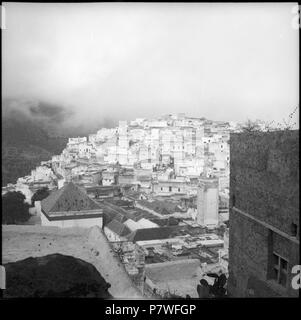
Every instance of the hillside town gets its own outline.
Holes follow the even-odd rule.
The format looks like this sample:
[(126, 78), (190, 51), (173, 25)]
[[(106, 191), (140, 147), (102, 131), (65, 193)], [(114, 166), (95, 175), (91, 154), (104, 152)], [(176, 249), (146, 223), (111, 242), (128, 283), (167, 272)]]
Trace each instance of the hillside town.
[[(189, 315), (181, 308), (195, 306), (193, 316), (202, 316), (207, 299), (210, 314), (232, 314), (234, 309), (212, 308), (212, 303), (239, 298), (299, 298), (301, 288), (299, 178), (299, 55), (300, 7), (297, 3), (249, 3), (245, 4), (197, 3), (36, 3), (3, 2), (0, 7), (2, 15), (1, 29), (3, 37), (2, 160), (2, 216), (0, 271), (0, 301), (28, 298), (93, 298), (109, 300), (97, 304), (97, 314), (110, 318), (117, 314), (122, 318), (138, 315), (138, 303), (128, 300), (147, 300), (148, 308), (140, 309), (140, 316)], [(269, 312), (287, 311), (277, 299), (277, 308), (269, 308)], [(107, 303), (110, 310), (102, 311)], [(153, 305), (159, 312), (151, 312)]]
[[(234, 123), (187, 117), (183, 114), (161, 116), (157, 119), (138, 119), (131, 121), (120, 121), (117, 128), (103, 128), (87, 137), (70, 138), (65, 148), (60, 155), (54, 155), (51, 160), (43, 162), (27, 176), (19, 178), (16, 184), (10, 184), (2, 188), (2, 195), (9, 191), (18, 191), (24, 194), (27, 202), (31, 205), (33, 193), (45, 187), (51, 192), (45, 200), (34, 202), (35, 208), (30, 208), (32, 216), (29, 223), (63, 228), (70, 227), (92, 227), (96, 225), (100, 227), (128, 273), (143, 295), (151, 297), (155, 293), (163, 297), (171, 293), (180, 296), (197, 297), (196, 285), (205, 273), (218, 272), (228, 274), (229, 167), (230, 161), (229, 143), (230, 133), (238, 131), (238, 125)], [(208, 276), (208, 282), (213, 283), (214, 279)]]

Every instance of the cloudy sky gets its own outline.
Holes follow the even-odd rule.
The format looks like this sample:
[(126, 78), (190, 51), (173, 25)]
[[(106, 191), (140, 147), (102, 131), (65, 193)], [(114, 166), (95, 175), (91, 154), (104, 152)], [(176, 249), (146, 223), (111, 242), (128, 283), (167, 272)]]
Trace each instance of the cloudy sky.
[(4, 3), (6, 15), (6, 29), (2, 31), (2, 97), (38, 99), (71, 108), (84, 123), (102, 118), (131, 119), (138, 117), (154, 117), (162, 114), (184, 112), (188, 115), (220, 120), (244, 121), (248, 118), (281, 121), (299, 104), (298, 30), (292, 27), (294, 3), (286, 4), (128, 4), (99, 3), (83, 4), (38, 4)]

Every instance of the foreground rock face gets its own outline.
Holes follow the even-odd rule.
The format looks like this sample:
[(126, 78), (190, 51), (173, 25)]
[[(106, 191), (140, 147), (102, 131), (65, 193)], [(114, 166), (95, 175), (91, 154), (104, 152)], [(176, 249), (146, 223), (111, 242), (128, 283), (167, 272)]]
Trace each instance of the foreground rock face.
[(35, 297), (96, 297), (106, 299), (113, 298), (108, 291), (109, 285), (93, 265), (77, 258), (60, 254), (52, 254), (41, 257), (33, 258), (31, 257), (24, 260), (5, 264), (6, 274), (6, 289), (4, 292), (4, 298)]
[(142, 296), (138, 289), (134, 286), (131, 280), (119, 258), (116, 256), (101, 229), (97, 225), (90, 229), (84, 228), (65, 228), (49, 227), (34, 225), (35, 226), (23, 225), (2, 225), (2, 264), (12, 263), (31, 257), (41, 257), (52, 254), (59, 254), (76, 257), (93, 265), (106, 281), (111, 284), (109, 291), (114, 298), (129, 299), (141, 299)]

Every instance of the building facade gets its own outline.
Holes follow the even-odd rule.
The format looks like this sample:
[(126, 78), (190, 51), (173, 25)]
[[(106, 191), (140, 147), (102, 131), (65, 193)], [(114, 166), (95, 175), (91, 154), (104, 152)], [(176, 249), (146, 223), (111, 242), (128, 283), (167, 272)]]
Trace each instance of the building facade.
[(230, 166), (230, 223), (229, 246), (229, 271), (228, 292), (231, 297), (251, 297), (298, 296), (298, 290), (293, 289), (292, 282), (293, 277), (292, 268), (300, 264), (299, 245), (299, 131), (280, 131), (276, 132), (242, 133), (231, 135), (230, 144), (231, 161)]
[(197, 223), (203, 226), (213, 227), (217, 226), (219, 221), (218, 216), (219, 197), (218, 178), (211, 178), (203, 177), (199, 179), (199, 185), (197, 193), (197, 215), (196, 219)]

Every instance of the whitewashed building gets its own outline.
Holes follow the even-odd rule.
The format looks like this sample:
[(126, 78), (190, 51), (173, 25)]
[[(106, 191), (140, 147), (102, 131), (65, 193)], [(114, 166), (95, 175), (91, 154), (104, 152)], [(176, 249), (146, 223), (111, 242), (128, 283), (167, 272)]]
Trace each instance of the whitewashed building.
[(197, 195), (197, 215), (196, 219), (197, 223), (203, 226), (214, 227), (218, 226), (219, 220), (218, 210), (219, 202), (219, 194), (218, 179), (214, 178), (207, 178), (205, 177), (200, 179), (199, 184)]

